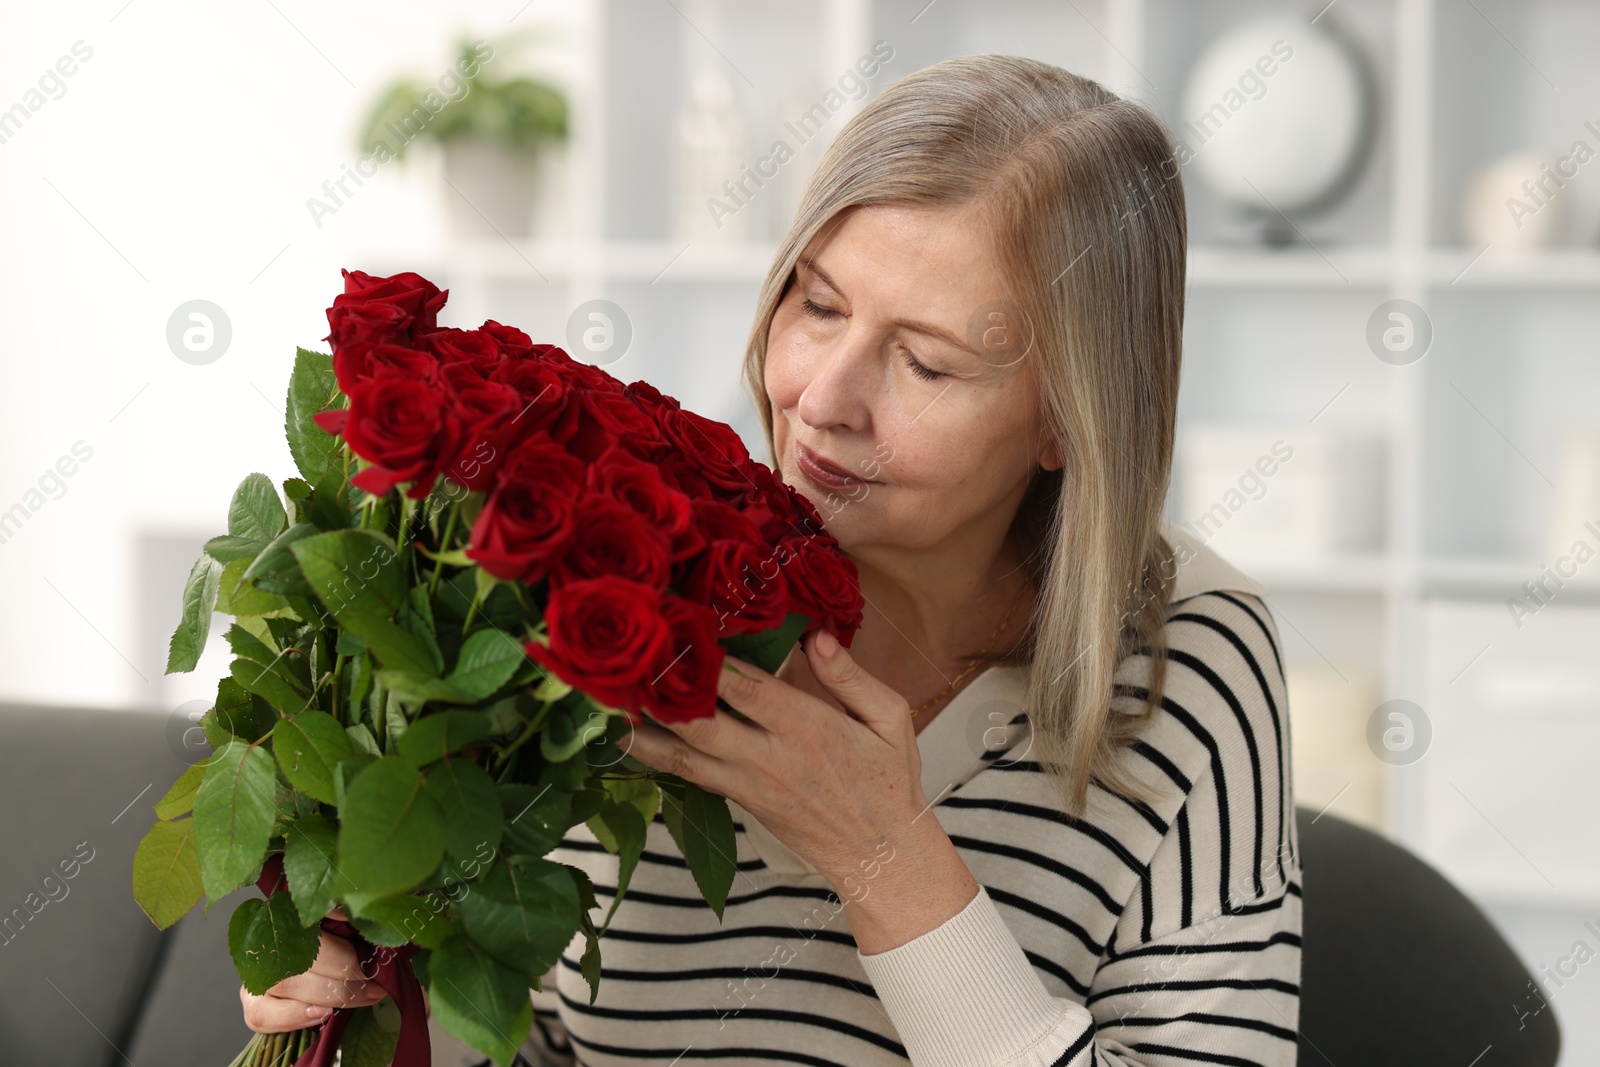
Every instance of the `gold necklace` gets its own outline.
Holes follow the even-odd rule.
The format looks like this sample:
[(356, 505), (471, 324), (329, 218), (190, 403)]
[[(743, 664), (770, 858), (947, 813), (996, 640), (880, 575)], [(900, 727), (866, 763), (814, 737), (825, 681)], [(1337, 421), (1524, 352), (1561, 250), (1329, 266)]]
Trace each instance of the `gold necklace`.
[(940, 692), (928, 700), (910, 709), (910, 715), (913, 717), (929, 708), (935, 703), (951, 694), (954, 689), (980, 665), (983, 656), (989, 652), (995, 642), (1006, 629), (1016, 609), (1022, 602), (1028, 590), (1028, 585), (1024, 585), (996, 629), (990, 636), (977, 656), (970, 659), (968, 665)]

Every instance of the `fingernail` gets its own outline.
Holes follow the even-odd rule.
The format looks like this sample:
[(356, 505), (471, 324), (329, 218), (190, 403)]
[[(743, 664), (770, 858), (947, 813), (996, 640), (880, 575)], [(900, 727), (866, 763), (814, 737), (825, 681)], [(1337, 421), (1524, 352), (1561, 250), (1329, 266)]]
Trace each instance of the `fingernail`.
[(324, 1019), (330, 1015), (333, 1009), (328, 1006), (317, 1005), (307, 1006), (306, 1013), (309, 1018), (318, 1019)]
[(838, 650), (840, 646), (833, 634), (826, 630), (819, 630), (813, 640), (816, 651), (824, 658), (831, 658)]

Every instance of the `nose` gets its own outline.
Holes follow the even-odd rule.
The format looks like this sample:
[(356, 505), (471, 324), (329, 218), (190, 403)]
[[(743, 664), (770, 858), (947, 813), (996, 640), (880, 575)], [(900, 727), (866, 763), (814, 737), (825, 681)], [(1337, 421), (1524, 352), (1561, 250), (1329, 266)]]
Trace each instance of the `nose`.
[(813, 430), (863, 431), (870, 426), (874, 396), (869, 339), (864, 336), (865, 332), (852, 323), (836, 340), (818, 348), (810, 364), (811, 376), (802, 389), (797, 405), (798, 416)]

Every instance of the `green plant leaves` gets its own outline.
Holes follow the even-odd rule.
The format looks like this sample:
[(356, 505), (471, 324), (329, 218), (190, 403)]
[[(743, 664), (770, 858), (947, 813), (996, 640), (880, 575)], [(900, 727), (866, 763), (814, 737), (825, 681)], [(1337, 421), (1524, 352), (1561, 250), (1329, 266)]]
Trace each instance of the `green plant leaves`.
[(302, 540), (317, 536), (322, 532), (314, 525), (308, 522), (294, 524), (286, 529), (263, 548), (243, 574), (243, 580), (254, 583), (256, 588), (268, 592), (291, 596), (307, 596), (314, 590), (301, 574), (299, 564), (292, 550), (292, 546)]
[(299, 791), (327, 804), (337, 804), (333, 772), (339, 762), (354, 759), (355, 752), (343, 727), (329, 713), (312, 710), (279, 720), (273, 730), (273, 748), (285, 778)]
[(194, 669), (207, 641), (211, 616), (216, 599), (223, 565), (207, 554), (203, 554), (193, 566), (184, 588), (180, 621), (170, 640), (168, 660), (164, 673), (187, 672)]
[(188, 767), (167, 792), (154, 806), (157, 817), (162, 820), (170, 820), (189, 813), (193, 807), (195, 794), (206, 773), (206, 760), (201, 760)]
[(289, 448), (297, 468), (305, 479), (313, 485), (318, 484), (327, 470), (342, 463), (342, 441), (315, 424), (312, 416), (327, 409), (341, 406), (342, 399), (333, 370), (331, 355), (298, 348), (287, 394), (285, 431)]
[(387, 896), (363, 901), (357, 913), (358, 918), (377, 922), (398, 935), (397, 945), (412, 941), (422, 948), (433, 949), (440, 947), (455, 931), (442, 914), (447, 899), (439, 895), (394, 894)]
[(369, 1008), (354, 1008), (340, 1040), (339, 1062), (342, 1067), (389, 1067), (396, 1051), (401, 1020), (399, 1010), (390, 997)]
[(465, 932), (496, 960), (528, 979), (547, 973), (579, 928), (579, 900), (571, 874), (562, 864), (531, 856), (518, 856), (492, 866), (460, 901), (456, 909)]
[(197, 854), (195, 849), (193, 820), (183, 819), (175, 822), (157, 822), (140, 842), (133, 861), (133, 894), (136, 902), (158, 928), (167, 930), (200, 900), (203, 890)]
[(773, 629), (753, 634), (743, 634), (722, 641), (728, 653), (769, 673), (775, 673), (782, 664), (809, 622), (809, 617), (799, 613), (789, 613), (781, 624)]
[(209, 759), (207, 773), (196, 794), (193, 818), (200, 869), (206, 893), (213, 901), (244, 885), (257, 875), (264, 859), (276, 813), (275, 793), (276, 775), (272, 758), (263, 748), (235, 740), (224, 745)]
[(437, 649), (430, 649), (426, 643), (394, 621), (395, 614), (407, 603), (407, 585), (390, 538), (373, 530), (357, 529), (320, 533), (294, 542), (289, 548), (298, 563), (301, 574), (340, 625), (358, 634), (384, 667), (437, 678), (441, 672)]
[(471, 633), (463, 643), (455, 667), (446, 680), (480, 700), (487, 698), (508, 681), (522, 664), (528, 661), (523, 644), (497, 628), (489, 628)]
[(244, 986), (253, 994), (260, 995), (281, 980), (308, 971), (318, 955), (320, 931), (315, 927), (305, 927), (298, 921), (289, 894), (280, 890), (265, 899), (252, 898), (242, 901), (230, 918), (228, 929), (229, 950)]
[(284, 872), (302, 925), (311, 926), (317, 924), (353, 887), (341, 874), (334, 861), (337, 851), (336, 832), (327, 819), (317, 812), (299, 816), (285, 835)]
[(432, 953), (428, 963), (430, 1010), (446, 1032), (490, 1056), (500, 1067), (508, 1067), (533, 1026), (532, 1006), (528, 994), (529, 981), (525, 976), (502, 964), (471, 939), (457, 935)]
[(238, 486), (230, 504), (228, 520), (228, 532), (231, 537), (259, 542), (263, 546), (277, 536), (287, 524), (287, 517), (275, 485), (265, 474), (251, 473)]
[(422, 767), (472, 743), (486, 738), (492, 733), (487, 717), (481, 712), (461, 710), (443, 710), (423, 716), (410, 724), (398, 745), (398, 752)]
[(356, 886), (354, 892), (367, 899), (410, 890), (422, 882), (437, 867), (444, 855), (446, 835), (443, 815), (436, 801), (425, 791), (422, 770), (400, 755), (382, 757), (359, 772), (346, 790), (339, 834), (339, 863), (344, 875)]
[[(444, 817), (447, 853), (456, 859), (463, 861), (498, 848), (502, 838), (504, 818), (496, 785), (487, 772), (472, 762), (461, 759), (450, 759), (439, 763), (428, 771), (424, 790), (438, 805)], [(402, 749), (415, 731), (415, 725), (402, 740)]]
[(735, 871), (736, 838), (731, 815), (724, 797), (708, 792), (690, 782), (660, 779), (663, 819), (685, 859), (704, 898), (721, 920), (727, 896)]

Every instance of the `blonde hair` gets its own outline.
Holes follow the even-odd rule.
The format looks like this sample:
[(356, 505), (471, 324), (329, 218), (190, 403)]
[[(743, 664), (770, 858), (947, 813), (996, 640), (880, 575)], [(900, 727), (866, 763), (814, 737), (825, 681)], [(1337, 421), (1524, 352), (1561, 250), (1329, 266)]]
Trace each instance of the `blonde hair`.
[[(1036, 597), (1028, 634), (1012, 659), (1028, 665), (1027, 704), (1035, 753), (1071, 811), (1083, 811), (1091, 782), (1131, 799), (1150, 799), (1149, 789), (1129, 774), (1119, 755), (1158, 705), (1166, 674), (1165, 609), (1170, 593), (1172, 550), (1158, 530), (1171, 470), (1185, 291), (1186, 211), (1172, 139), (1156, 116), (1088, 79), (1031, 58), (991, 53), (948, 59), (901, 78), (868, 102), (840, 131), (814, 173), (762, 288), (743, 370), (774, 454), (773, 417), (763, 381), (769, 327), (804, 248), (842, 209), (869, 204), (975, 206), (989, 222), (1010, 303), (1033, 339), (1029, 355), (1039, 388), (1044, 423), (1066, 464), (1058, 471), (1037, 470), (1011, 527), (1029, 559)], [(1118, 663), (1140, 651), (1149, 656), (1142, 694), (1116, 682)]]

